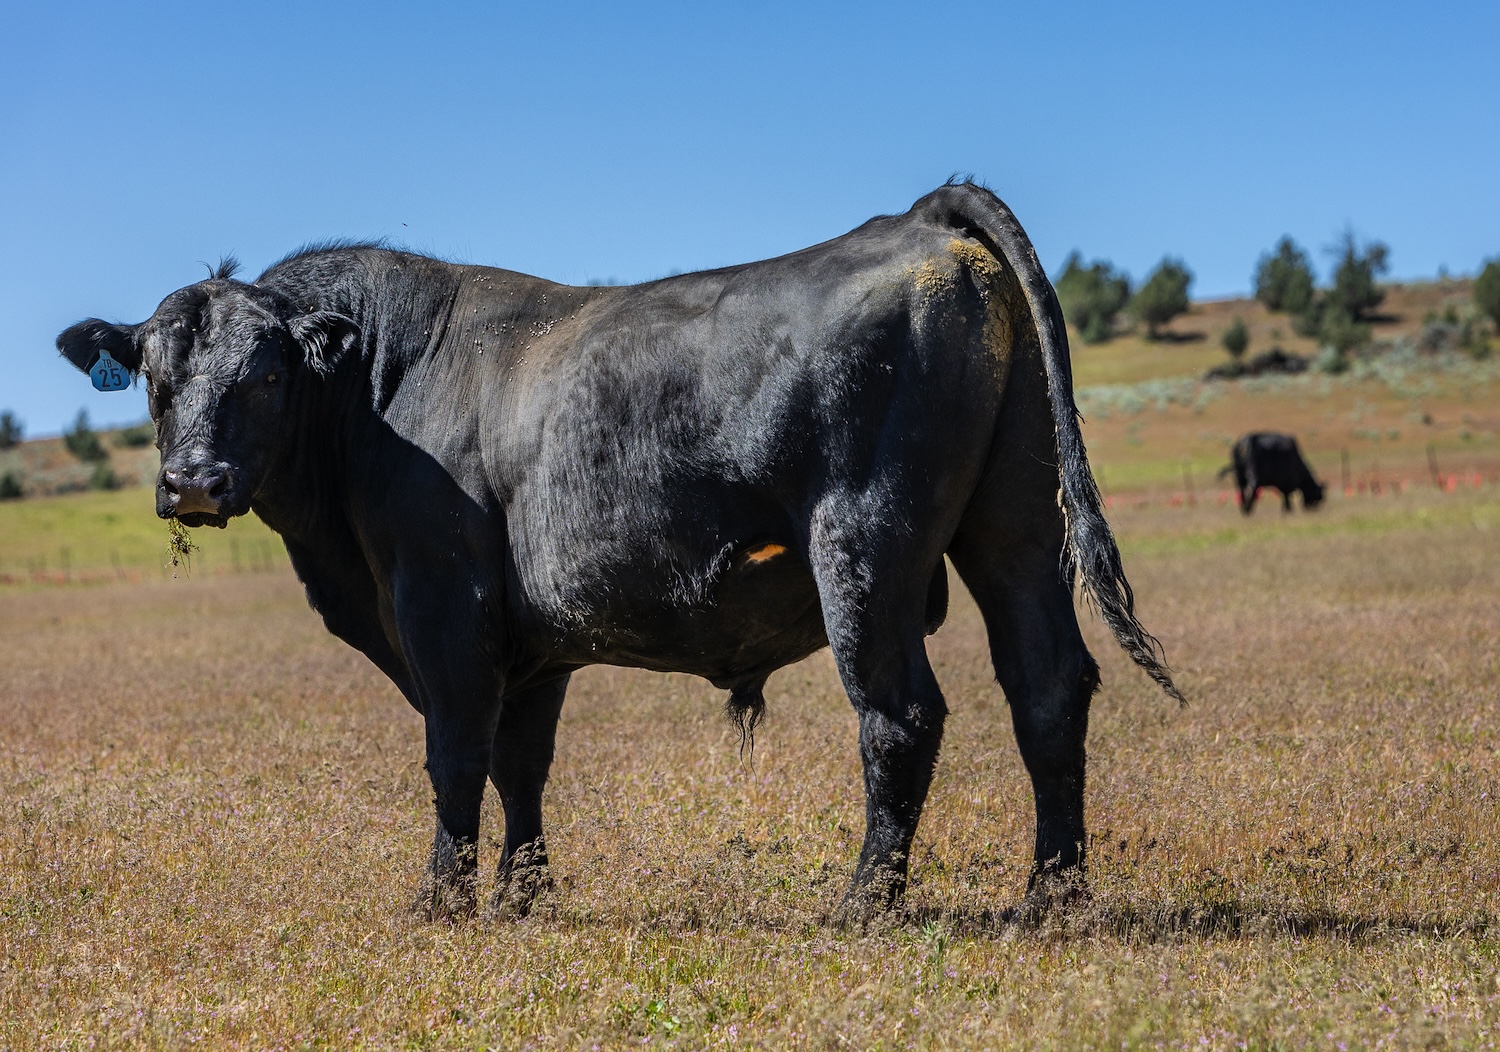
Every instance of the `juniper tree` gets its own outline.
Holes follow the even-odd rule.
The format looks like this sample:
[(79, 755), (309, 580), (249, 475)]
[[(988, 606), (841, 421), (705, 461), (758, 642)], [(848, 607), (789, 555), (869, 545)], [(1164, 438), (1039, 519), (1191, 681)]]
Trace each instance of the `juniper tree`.
[(1077, 329), (1085, 343), (1102, 343), (1110, 338), (1115, 318), (1129, 300), (1130, 286), (1127, 276), (1115, 271), (1108, 261), (1097, 261), (1085, 266), (1077, 250), (1068, 257), (1062, 275), (1053, 283), (1066, 320)]
[(1283, 237), (1278, 243), (1274, 252), (1263, 255), (1259, 260), (1254, 278), (1255, 296), (1270, 311), (1301, 315), (1312, 305), (1315, 293), (1315, 281), (1310, 261), (1306, 253), (1288, 237)]
[(1248, 347), (1249, 341), (1248, 329), (1240, 316), (1235, 316), (1229, 326), (1221, 336), (1221, 343), (1233, 361), (1237, 363), (1241, 361)]
[(1130, 303), (1132, 314), (1147, 327), (1148, 339), (1157, 339), (1159, 328), (1175, 317), (1186, 312), (1189, 306), (1188, 290), (1193, 277), (1182, 261), (1168, 257), (1163, 260), (1142, 285)]
[(85, 462), (99, 463), (108, 459), (108, 453), (101, 443), (96, 432), (90, 427), (87, 410), (81, 409), (72, 427), (63, 434), (64, 444), (68, 451), (78, 459)]
[(1483, 269), (1475, 279), (1472, 286), (1472, 298), (1477, 309), (1492, 319), (1498, 328), (1500, 325), (1500, 257), (1487, 262)]
[(1369, 242), (1361, 250), (1352, 231), (1346, 231), (1331, 250), (1338, 260), (1334, 270), (1332, 284), (1325, 294), (1325, 311), (1333, 310), (1352, 323), (1367, 320), (1369, 313), (1383, 301), (1384, 293), (1376, 281), (1387, 269), (1388, 247), (1379, 242)]

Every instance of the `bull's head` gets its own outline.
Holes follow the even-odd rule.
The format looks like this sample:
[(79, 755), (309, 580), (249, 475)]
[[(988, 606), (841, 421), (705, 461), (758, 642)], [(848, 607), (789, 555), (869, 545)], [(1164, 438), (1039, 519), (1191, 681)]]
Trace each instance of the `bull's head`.
[(192, 525), (224, 526), (230, 518), (247, 512), (283, 442), (286, 410), (296, 387), (332, 370), (337, 358), (359, 339), (355, 323), (338, 313), (299, 311), (281, 294), (231, 279), (225, 267), (213, 278), (181, 289), (164, 299), (150, 319), (137, 325), (119, 325), (91, 319), (70, 327), (57, 338), (58, 350), (78, 368), (87, 373), (105, 351), (131, 373), (144, 378), (161, 461), (156, 490), (158, 515)]

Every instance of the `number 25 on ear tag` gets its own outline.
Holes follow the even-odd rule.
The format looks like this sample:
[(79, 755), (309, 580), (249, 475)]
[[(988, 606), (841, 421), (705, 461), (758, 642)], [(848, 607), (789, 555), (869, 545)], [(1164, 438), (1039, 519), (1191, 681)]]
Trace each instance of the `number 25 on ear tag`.
[(122, 390), (129, 386), (129, 374), (123, 365), (113, 358), (107, 351), (101, 350), (98, 361), (89, 371), (94, 388), (102, 392), (112, 392)]

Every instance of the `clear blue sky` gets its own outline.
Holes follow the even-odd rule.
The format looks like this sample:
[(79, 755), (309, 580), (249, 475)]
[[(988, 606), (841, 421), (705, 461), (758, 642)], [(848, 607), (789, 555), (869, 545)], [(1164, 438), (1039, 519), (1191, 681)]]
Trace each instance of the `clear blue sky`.
[(956, 171), (980, 177), (1014, 207), (1052, 273), (1073, 248), (1142, 276), (1168, 252), (1189, 263), (1198, 297), (1247, 291), (1256, 257), (1284, 233), (1319, 252), (1343, 227), (1390, 244), (1393, 277), (1473, 272), (1500, 249), (1500, 77), (1496, 77), (1500, 4), (900, 3), (361, 4), (68, 3), (8, 5), (0, 41), (0, 407), (17, 411), (31, 435), (59, 432), (83, 406), (98, 425), (144, 418), (142, 393), (99, 395), (52, 350), (57, 331), (86, 316), (138, 322), (170, 291), (204, 277), (202, 263), (234, 251), (252, 274), (301, 243), (327, 237), (387, 237), (411, 248), (579, 283), (595, 278), (631, 281), (774, 255), (837, 235), (877, 213), (898, 212)]

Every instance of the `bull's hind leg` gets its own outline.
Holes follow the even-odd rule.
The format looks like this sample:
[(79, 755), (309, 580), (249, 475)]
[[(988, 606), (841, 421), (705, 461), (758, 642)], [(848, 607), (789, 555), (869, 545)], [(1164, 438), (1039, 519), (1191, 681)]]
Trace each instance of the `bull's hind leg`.
[(1005, 552), (987, 536), (969, 534), (958, 537), (949, 554), (983, 614), (996, 675), (1010, 706), (1019, 747), (1033, 785), (1036, 813), (1034, 859), (1028, 895), (1042, 900), (1080, 887), (1085, 861), (1084, 789), (1086, 733), (1090, 700), (1099, 683), (1098, 670), (1081, 637), (1071, 592), (1062, 575), (1056, 546), (1025, 546)]
[(883, 550), (874, 524), (880, 515), (861, 516), (860, 526), (826, 526), (815, 530), (810, 555), (822, 602), (828, 638), (846, 691), (858, 715), (866, 804), (866, 831), (852, 882), (833, 919), (840, 925), (861, 924), (874, 913), (900, 902), (906, 887), (909, 851), (935, 769), (947, 708), (925, 653), (924, 632), (934, 557)]
[(569, 679), (565, 677), (504, 696), (491, 754), (490, 777), (499, 794), (505, 815), (505, 839), (492, 906), (497, 914), (522, 917), (530, 908), (537, 894), (549, 887), (548, 862), (542, 823), (542, 796), (554, 754), (556, 731)]

